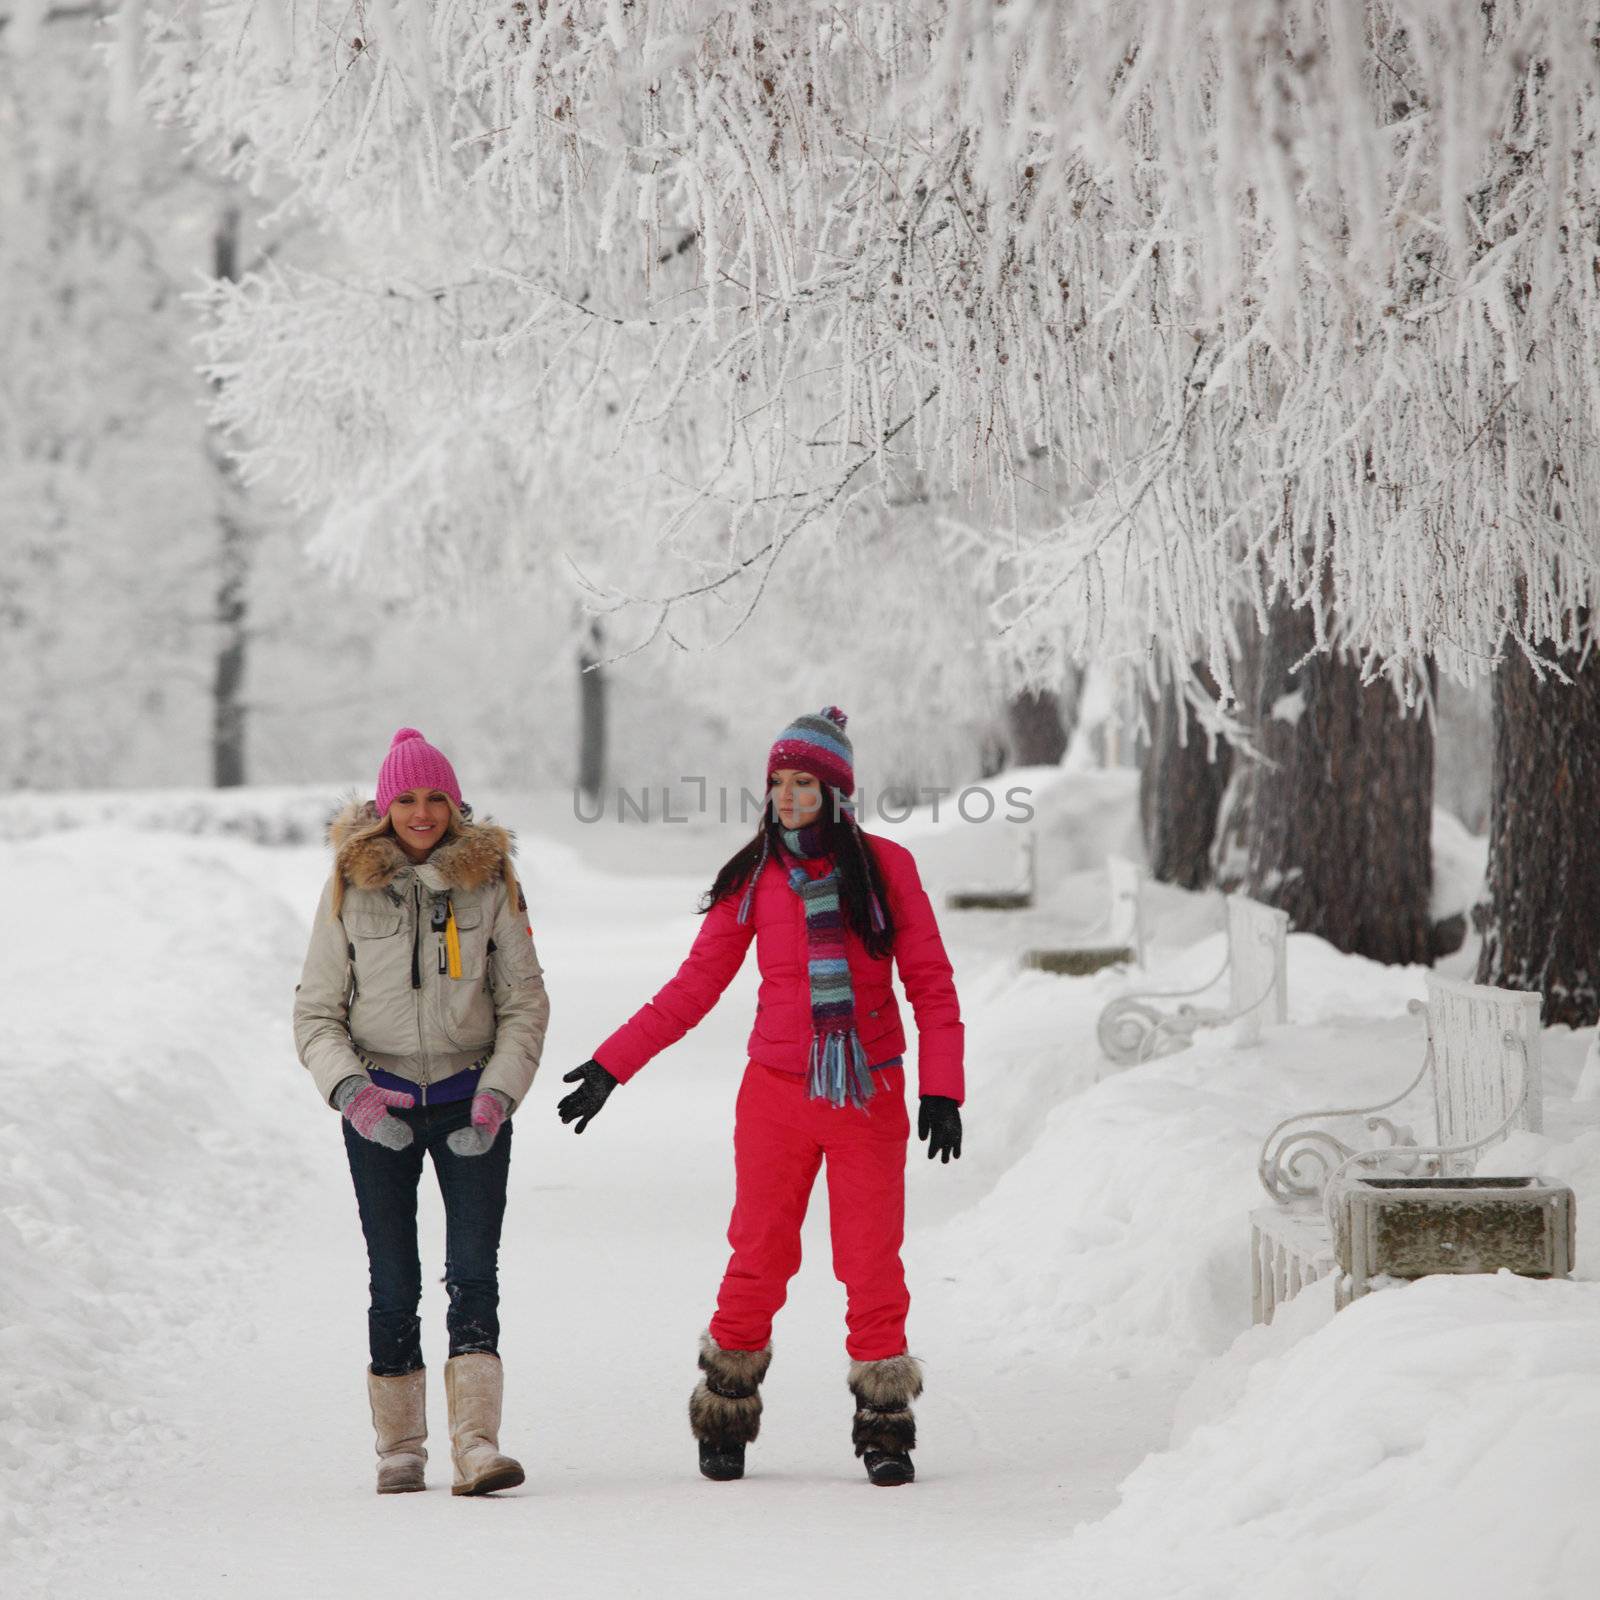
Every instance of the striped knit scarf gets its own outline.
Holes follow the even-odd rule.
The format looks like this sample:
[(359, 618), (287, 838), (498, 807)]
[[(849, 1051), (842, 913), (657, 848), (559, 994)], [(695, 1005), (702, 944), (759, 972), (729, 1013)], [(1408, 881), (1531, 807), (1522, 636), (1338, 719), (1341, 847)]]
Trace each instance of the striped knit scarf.
[[(813, 1032), (808, 1065), (808, 1097), (822, 1099), (841, 1109), (848, 1103), (861, 1109), (875, 1091), (867, 1056), (854, 1027), (854, 1000), (848, 965), (837, 867), (818, 878), (811, 878), (801, 864), (791, 864), (787, 867), (790, 885), (801, 900), (807, 929), (808, 966)], [(795, 856), (811, 859), (820, 854), (819, 830), (814, 827), (781, 831), (785, 848)]]

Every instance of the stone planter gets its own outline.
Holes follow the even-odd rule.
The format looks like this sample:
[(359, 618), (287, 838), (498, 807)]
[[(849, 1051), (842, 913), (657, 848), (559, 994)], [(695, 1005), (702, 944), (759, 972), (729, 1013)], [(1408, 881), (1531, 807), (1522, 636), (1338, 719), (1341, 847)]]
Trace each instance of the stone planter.
[(1355, 1179), (1337, 1196), (1334, 1249), (1340, 1269), (1335, 1302), (1341, 1306), (1368, 1292), (1379, 1278), (1409, 1280), (1436, 1273), (1491, 1273), (1504, 1269), (1537, 1278), (1568, 1277), (1575, 1249), (1575, 1200), (1569, 1187), (1547, 1184), (1534, 1177), (1386, 1178)]

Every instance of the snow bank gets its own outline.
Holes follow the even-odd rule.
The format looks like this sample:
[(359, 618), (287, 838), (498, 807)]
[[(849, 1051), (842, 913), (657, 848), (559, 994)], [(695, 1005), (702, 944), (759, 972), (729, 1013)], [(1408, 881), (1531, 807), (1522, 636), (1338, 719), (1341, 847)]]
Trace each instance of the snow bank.
[(20, 791), (9, 794), (0, 822), (0, 840), (20, 841), (63, 831), (107, 827), (208, 836), (230, 836), (268, 845), (320, 844), (328, 821), (343, 796), (361, 787), (353, 782), (345, 786), (290, 786), (212, 790), (178, 789), (40, 792)]
[(960, 1279), (968, 1335), (1016, 1359), (1041, 1351), (1190, 1364), (1223, 1351), (1248, 1320), (1250, 1294), (1246, 1215), (1263, 1198), (1254, 1172), (1261, 1139), (1281, 1116), (1328, 1101), (1333, 1079), (1344, 1093), (1376, 1100), (1398, 1079), (1415, 1043), (1415, 1023), (1391, 1021), (1272, 1030), (1261, 1048), (1244, 1052), (1213, 1034), (1185, 1053), (1109, 1076), (1052, 1110), (1036, 1142), (973, 1209), (948, 1223), (925, 1253)]
[[(1157, 916), (1151, 970), (1103, 972), (1082, 980), (1025, 974), (963, 990), (970, 1038), (983, 1041), (969, 1068), (974, 1153), (996, 1179), (992, 1191), (923, 1246), (920, 1259), (961, 1281), (966, 1336), (1015, 1359), (1042, 1349), (1192, 1364), (1224, 1350), (1250, 1317), (1246, 1213), (1263, 1198), (1254, 1172), (1261, 1139), (1282, 1116), (1321, 1105), (1384, 1100), (1410, 1080), (1420, 1059), (1422, 1029), (1405, 1004), (1422, 990), (1421, 973), (1343, 956), (1315, 938), (1294, 936), (1289, 943), (1290, 1026), (1267, 1029), (1260, 1045), (1239, 1049), (1229, 1029), (1202, 1031), (1190, 1049), (1120, 1072), (1099, 1052), (1094, 1023), (1108, 998), (1132, 990), (1190, 990), (1218, 974), (1225, 945), (1219, 933), (1184, 949), (1170, 944), (1168, 919)], [(1204, 897), (1173, 894), (1180, 923)]]
[[(1168, 1450), (1151, 1456), (1123, 1482), (1119, 1509), (1054, 1546), (1048, 1562), (1007, 1577), (1013, 1592), (1229, 1600), (1256, 1594), (1494, 1597), (1511, 1594), (1570, 1600), (1593, 1593), (1600, 1541), (1584, 1505), (1600, 1470), (1600, 1234), (1580, 1224), (1576, 1282), (1545, 1285), (1512, 1278), (1440, 1279), (1367, 1297), (1335, 1318), (1328, 1283), (1302, 1293), (1269, 1328), (1250, 1328), (1247, 1212), (1264, 1201), (1254, 1172), (1260, 1141), (1290, 1112), (1386, 1099), (1412, 1078), (1423, 1056), (1423, 1026), (1405, 1007), (1423, 992), (1423, 970), (1380, 967), (1298, 934), (1288, 941), (1290, 1025), (1266, 1029), (1260, 1044), (1241, 1048), (1225, 1029), (1202, 1032), (1191, 1048), (1121, 1072), (1100, 1058), (1092, 1030), (1101, 1005), (1115, 992), (1196, 988), (1221, 966), (1220, 935), (1185, 944), (1205, 897), (1156, 898), (1150, 970), (1050, 980), (991, 966), (963, 988), (971, 1038), (972, 1145), (995, 1180), (978, 1202), (917, 1245), (912, 1273), (946, 1278), (964, 1357), (1019, 1375), (1065, 1360), (1113, 1380), (1188, 1374)], [(1485, 1173), (1536, 1172), (1575, 1189), (1580, 1217), (1600, 1215), (1600, 1126), (1586, 1090), (1592, 1035), (1553, 1027), (1544, 1034), (1546, 1133), (1515, 1135), (1482, 1161)], [(1433, 1125), (1426, 1091), (1396, 1111), (1422, 1134)]]
[[(0, 1548), (29, 1549), (34, 1507), (80, 1476), (102, 1480), (108, 1461), (135, 1457), (168, 1437), (159, 1402), (204, 1340), (248, 1347), (254, 1332), (229, 1323), (229, 1302), (240, 1269), (214, 1245), (217, 1230), (272, 1216), (279, 1186), (295, 1182), (299, 1158), (268, 1115), (280, 1097), (303, 1117), (304, 1088), (280, 1063), (292, 1059), (285, 974), (298, 969), (305, 924), (264, 878), (274, 859), (244, 844), (86, 828), (0, 849), (0, 869), (16, 914), (5, 922), (0, 963), (7, 974), (6, 1041), (0, 1060), (0, 1091), (9, 1112), (0, 1125), (0, 1275), (6, 1308), (0, 1343)], [(282, 1082), (275, 1091), (253, 1084), (246, 1103), (230, 1081), (266, 1048), (276, 1055)]]
[[(1227, 1349), (1249, 1322), (1248, 1211), (1265, 1202), (1255, 1174), (1260, 1143), (1276, 1121), (1295, 1112), (1387, 1100), (1415, 1076), (1424, 1050), (1423, 1022), (1405, 1009), (1424, 989), (1421, 968), (1392, 968), (1341, 954), (1315, 937), (1292, 935), (1288, 947), (1290, 1023), (1266, 1029), (1258, 1046), (1237, 1046), (1230, 1028), (1203, 1030), (1191, 1048), (1121, 1071), (1100, 1054), (1093, 1026), (1106, 999), (1124, 991), (1193, 989), (1217, 972), (1224, 946), (1219, 934), (1184, 948), (1171, 943), (1169, 919), (1159, 914), (1149, 972), (1103, 972), (1086, 979), (1054, 978), (988, 965), (962, 989), (973, 1051), (969, 1068), (970, 1150), (992, 1187), (916, 1249), (915, 1266), (957, 1280), (961, 1336), (997, 1360), (1024, 1361), (1041, 1352), (1194, 1368)], [(1544, 1036), (1546, 1134), (1516, 1136), (1484, 1160), (1485, 1172), (1535, 1172), (1574, 1187), (1581, 1215), (1600, 1215), (1600, 1117), (1576, 1099), (1590, 1036), (1552, 1027)], [(1425, 1086), (1395, 1113), (1425, 1137), (1432, 1132), (1432, 1097)], [(1579, 1228), (1578, 1275), (1600, 1279), (1600, 1231)]]
[(1382, 1600), (1435, 1596), (1480, 1600), (1509, 1595), (1569, 1600), (1593, 1595), (1600, 1564), (1600, 1525), (1590, 1507), (1600, 1468), (1600, 1283), (1536, 1283), (1506, 1275), (1434, 1279), (1368, 1296), (1280, 1350), (1288, 1330), (1261, 1330), (1230, 1359), (1245, 1371), (1213, 1415), (1191, 1414), (1187, 1436), (1172, 1450), (1150, 1457), (1125, 1480), (1118, 1510), (1073, 1534), (1021, 1588), (1141, 1600), (1153, 1595), (1222, 1600), (1268, 1592), (1318, 1600), (1360, 1594)]

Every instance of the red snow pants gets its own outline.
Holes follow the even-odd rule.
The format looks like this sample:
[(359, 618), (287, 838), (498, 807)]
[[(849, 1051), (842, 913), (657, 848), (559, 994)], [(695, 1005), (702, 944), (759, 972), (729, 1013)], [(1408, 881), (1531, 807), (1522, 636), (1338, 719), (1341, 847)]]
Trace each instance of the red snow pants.
[(855, 1360), (876, 1360), (904, 1353), (909, 1296), (899, 1252), (903, 1240), (905, 1169), (910, 1128), (901, 1066), (874, 1071), (876, 1092), (863, 1109), (809, 1099), (803, 1079), (753, 1063), (748, 1064), (737, 1101), (735, 1136), (736, 1198), (728, 1234), (732, 1253), (709, 1330), (723, 1350), (756, 1350), (769, 1343), (773, 1319), (801, 1262), (801, 1228), (819, 1166), (826, 1163), (834, 1271), (847, 1290), (847, 1352)]

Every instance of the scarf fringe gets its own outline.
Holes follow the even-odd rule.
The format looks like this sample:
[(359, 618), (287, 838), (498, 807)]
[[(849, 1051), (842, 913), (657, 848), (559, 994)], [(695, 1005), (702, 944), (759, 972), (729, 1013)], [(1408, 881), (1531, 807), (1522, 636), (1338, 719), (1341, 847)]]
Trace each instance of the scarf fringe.
[(862, 1110), (876, 1090), (865, 1052), (855, 1030), (851, 1029), (824, 1035), (813, 1034), (808, 1065), (808, 1094), (810, 1098), (826, 1100), (838, 1109), (848, 1104)]

